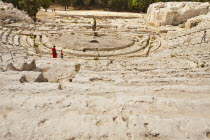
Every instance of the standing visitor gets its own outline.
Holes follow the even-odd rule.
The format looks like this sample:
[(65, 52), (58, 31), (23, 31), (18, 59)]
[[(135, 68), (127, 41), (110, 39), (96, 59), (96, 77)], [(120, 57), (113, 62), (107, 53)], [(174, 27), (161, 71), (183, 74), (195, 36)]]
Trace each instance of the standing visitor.
[(93, 22), (92, 29), (94, 33), (94, 36), (97, 36), (96, 29), (96, 20), (94, 16), (93, 18)]
[(92, 30), (95, 31), (96, 31), (96, 21), (95, 17), (93, 17), (93, 21)]
[(61, 58), (63, 58), (63, 51), (61, 49)]
[(204, 33), (202, 37), (201, 42), (202, 43), (203, 39), (205, 43), (206, 39), (206, 31), (204, 31)]
[(54, 45), (52, 49), (52, 54), (53, 58), (57, 58), (56, 46)]
[(42, 40), (42, 35), (40, 35), (40, 43)]

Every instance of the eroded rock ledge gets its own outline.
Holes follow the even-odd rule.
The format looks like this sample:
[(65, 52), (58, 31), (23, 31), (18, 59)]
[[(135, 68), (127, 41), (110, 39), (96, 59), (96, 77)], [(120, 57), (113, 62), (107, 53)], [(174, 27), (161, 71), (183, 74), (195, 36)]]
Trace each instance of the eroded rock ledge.
[(204, 3), (198, 2), (168, 2), (164, 3), (162, 2), (158, 2), (160, 3), (155, 3), (150, 5), (147, 12), (147, 22), (151, 25), (157, 26), (172, 25), (177, 25), (187, 21), (189, 19), (200, 15), (204, 15), (208, 13), (210, 11), (209, 9), (210, 5), (208, 2)]

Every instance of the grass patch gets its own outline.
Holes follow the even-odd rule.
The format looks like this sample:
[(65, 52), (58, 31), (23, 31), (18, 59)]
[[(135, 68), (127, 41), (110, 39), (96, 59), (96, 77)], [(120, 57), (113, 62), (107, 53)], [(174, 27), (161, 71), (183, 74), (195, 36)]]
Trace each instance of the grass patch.
[(206, 65), (205, 64), (207, 63), (203, 62), (200, 66), (202, 67), (200, 68), (204, 68)]
[(95, 59), (96, 61), (100, 59), (98, 57), (94, 57), (94, 61)]
[(32, 39), (34, 39), (36, 38), (32, 35), (30, 35), (31, 40)]
[(38, 44), (34, 44), (34, 47), (37, 48), (38, 48)]

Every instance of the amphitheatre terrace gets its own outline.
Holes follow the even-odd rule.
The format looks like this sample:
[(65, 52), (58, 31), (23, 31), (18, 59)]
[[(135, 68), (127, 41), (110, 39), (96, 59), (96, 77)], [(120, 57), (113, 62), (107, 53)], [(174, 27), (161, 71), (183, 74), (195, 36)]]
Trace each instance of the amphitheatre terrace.
[[(98, 11), (64, 11), (58, 10), (45, 12), (42, 8), (37, 15), (38, 20), (35, 24), (24, 12), (17, 10), (11, 4), (0, 2), (0, 7), (6, 9), (0, 13), (0, 139), (4, 140), (19, 139), (29, 140), (34, 139), (54, 139), (77, 140), (85, 139), (98, 140), (186, 140), (210, 140), (210, 19), (210, 3), (189, 2), (155, 3), (150, 5), (147, 14), (120, 12)], [(52, 58), (52, 48), (55, 44), (59, 58)], [(93, 16), (96, 20), (96, 31), (92, 30)], [(204, 31), (207, 31), (206, 40), (201, 41)], [(60, 58), (60, 50), (63, 50), (64, 58)], [(189, 9), (195, 5), (199, 10)], [(176, 12), (167, 12), (171, 10)]]

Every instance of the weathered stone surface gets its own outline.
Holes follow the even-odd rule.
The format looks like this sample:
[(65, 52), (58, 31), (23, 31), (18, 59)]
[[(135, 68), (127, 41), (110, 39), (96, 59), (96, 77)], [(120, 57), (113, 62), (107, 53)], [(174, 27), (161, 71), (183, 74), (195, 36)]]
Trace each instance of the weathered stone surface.
[(4, 69), (0, 67), (0, 72), (4, 72), (5, 70)]
[(187, 21), (187, 19), (193, 18), (193, 17), (206, 14), (209, 12), (209, 8), (210, 4), (208, 2), (204, 3), (196, 2), (166, 2), (168, 3), (158, 2), (160, 3), (155, 3), (150, 5), (147, 12), (147, 22), (152, 25), (156, 26), (173, 25), (177, 25), (179, 24)]
[(0, 88), (3, 88), (7, 86), (16, 85), (26, 82), (27, 82), (27, 81), (24, 75), (20, 73), (11, 71), (7, 72), (0, 72), (1, 81), (0, 82)]
[(49, 81), (45, 78), (44, 77), (43, 73), (41, 72), (37, 72), (29, 71), (31, 72), (26, 71), (21, 73), (25, 76), (27, 82), (47, 82)]
[[(105, 13), (112, 18), (103, 18), (102, 11), (66, 11), (46, 12), (40, 10), (37, 19), (43, 12), (47, 15), (58, 15), (63, 22), (55, 21), (37, 22), (36, 27), (32, 24), (21, 27), (15, 27), (12, 31), (12, 26), (2, 27), (0, 31), (0, 68), (4, 68), (0, 75), (0, 140), (23, 140), (39, 139), (46, 140), (50, 139), (67, 140), (177, 140), (208, 140), (210, 136), (210, 91), (210, 46), (209, 38), (210, 24), (206, 21), (201, 21), (197, 26), (190, 29), (181, 28), (184, 24), (175, 27), (170, 25), (157, 28), (153, 26), (149, 26), (144, 19), (145, 14), (138, 14), (137, 18), (125, 18), (119, 17), (115, 19), (112, 12)], [(90, 28), (82, 27), (93, 20), (79, 16), (69, 16), (73, 12), (81, 14), (87, 13), (88, 17), (92, 14), (97, 14), (101, 19), (96, 21), (99, 26), (99, 36), (94, 37)], [(60, 37), (64, 33), (69, 34), (65, 39), (58, 41), (68, 45), (66, 49), (63, 45), (56, 44), (58, 58), (52, 58), (51, 49), (53, 40)], [(98, 40), (100, 45), (102, 39), (108, 46), (103, 45), (99, 46), (101, 48), (107, 48), (102, 50), (90, 49), (85, 52), (78, 50), (89, 45), (91, 40)], [(31, 41), (26, 39), (30, 33), (39, 33), (40, 26), (47, 27), (52, 27), (57, 30), (52, 32), (46, 31), (42, 31), (43, 38), (36, 38), (31, 37)], [(80, 42), (87, 38), (83, 35), (89, 35), (89, 40), (74, 51), (66, 51), (71, 49), (68, 43)], [(109, 41), (116, 39), (122, 43), (128, 40), (134, 42), (125, 48), (116, 47), (115, 41)], [(20, 45), (14, 45), (14, 36), (23, 30), (31, 32), (27, 33), (22, 32), (20, 36)], [(29, 52), (34, 52), (33, 43), (39, 44), (40, 54), (35, 53), (32, 57)], [(94, 54), (95, 57), (74, 56), (76, 51), (81, 53)], [(200, 42), (205, 29), (207, 32), (206, 41)], [(20, 52), (21, 44), (28, 53)], [(60, 49), (63, 49), (64, 58), (60, 58)], [(28, 66), (34, 58), (36, 63)], [(19, 57), (18, 52), (21, 57), (24, 53), (28, 58)], [(133, 15), (133, 13), (122, 13), (128, 15)], [(9, 66), (6, 70), (7, 64), (13, 61)], [(11, 59), (10, 51), (14, 52)], [(48, 20), (48, 16), (42, 18)], [(116, 50), (109, 50), (114, 47)], [(122, 34), (127, 36), (120, 37)], [(122, 14), (114, 12), (118, 15)], [(1, 42), (4, 40), (5, 44)]]
[(8, 64), (7, 69), (7, 70), (20, 71), (31, 71), (36, 69), (36, 65), (35, 60), (31, 60), (33, 61), (29, 61), (29, 63), (25, 62), (12, 63)]
[(210, 22), (210, 12), (206, 15), (201, 15), (187, 20), (187, 22), (185, 24), (185, 28), (188, 29), (196, 26), (201, 22), (206, 22), (204, 21)]
[(9, 21), (5, 21), (2, 23), (7, 24), (11, 23), (9, 22), (11, 21), (15, 22), (20, 21), (24, 21), (30, 23), (32, 23), (33, 22), (31, 18), (23, 11), (21, 11), (16, 8), (14, 8), (13, 4), (9, 3), (5, 3), (1, 1), (0, 0), (1, 4), (0, 2), (0, 8), (2, 9), (0, 13), (0, 19), (4, 19), (4, 20), (6, 19), (11, 20)]
[(30, 83), (24, 82), (21, 84), (15, 84), (8, 86), (4, 87), (4, 90), (10, 90), (23, 91), (27, 91), (33, 93), (33, 94), (36, 93), (36, 94), (41, 93), (48, 91), (48, 92), (51, 91), (60, 90), (61, 88), (59, 83), (50, 83), (46, 82), (40, 83), (34, 82), (36, 83)]

